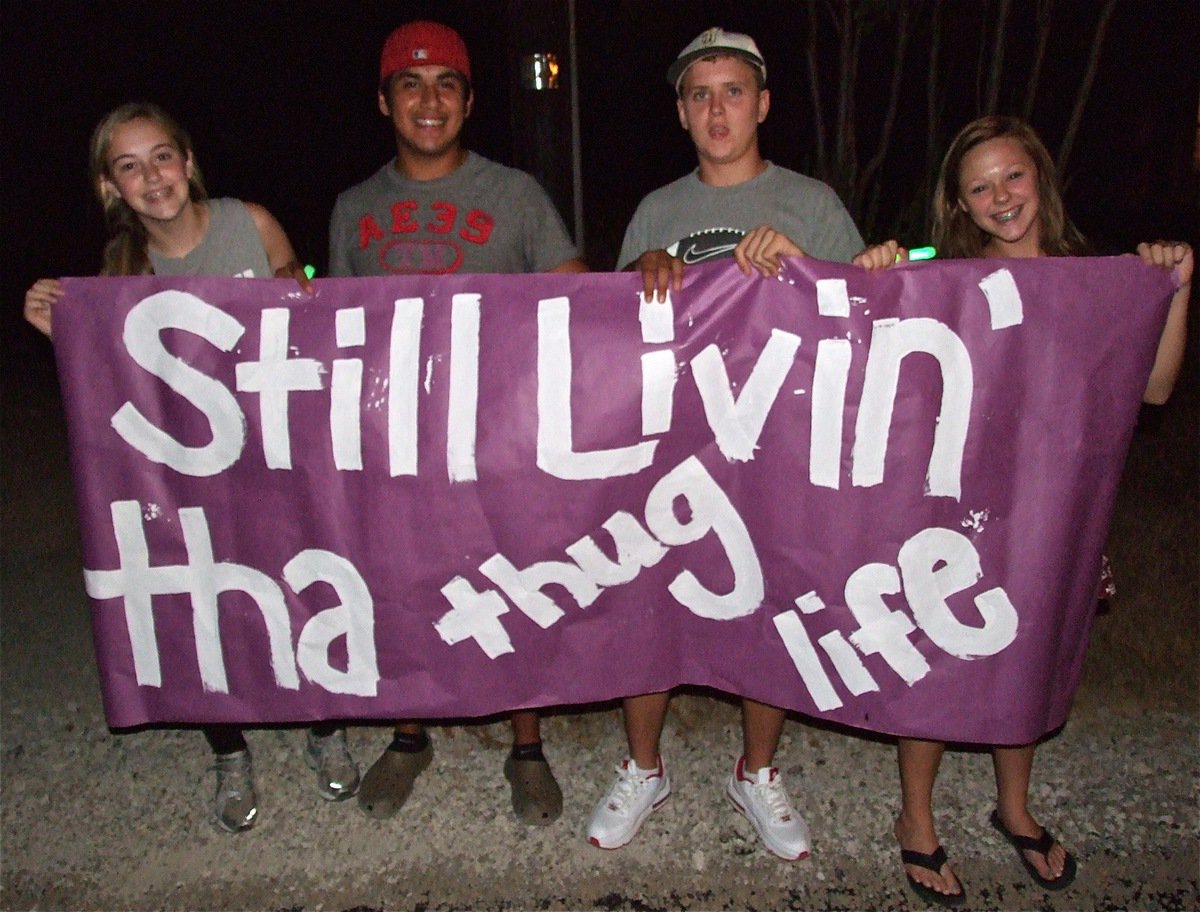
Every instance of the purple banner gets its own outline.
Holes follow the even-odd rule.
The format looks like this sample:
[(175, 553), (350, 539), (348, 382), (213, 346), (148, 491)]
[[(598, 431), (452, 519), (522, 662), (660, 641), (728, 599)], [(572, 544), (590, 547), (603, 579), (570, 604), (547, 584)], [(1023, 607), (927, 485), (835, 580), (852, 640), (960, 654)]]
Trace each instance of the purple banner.
[(68, 279), (55, 316), (55, 345), (68, 422), (98, 660), (109, 724), (471, 717), (517, 708), (584, 703), (689, 684), (706, 685), (849, 725), (906, 736), (1000, 743), (1025, 743), (1064, 722), (1081, 669), (1114, 494), (1172, 288), (1164, 273), (1126, 257), (924, 263), (875, 274), (812, 259), (790, 262), (780, 280), (746, 279), (731, 263), (692, 268), (670, 304), (642, 303), (635, 274), (421, 277), (317, 281), (315, 298), (288, 282), (229, 279)]

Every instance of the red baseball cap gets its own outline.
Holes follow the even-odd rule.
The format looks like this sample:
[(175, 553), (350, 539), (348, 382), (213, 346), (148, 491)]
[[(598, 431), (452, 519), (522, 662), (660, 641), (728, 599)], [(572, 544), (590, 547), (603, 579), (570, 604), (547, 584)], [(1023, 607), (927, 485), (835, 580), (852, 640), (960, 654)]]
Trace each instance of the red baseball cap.
[(380, 83), (385, 82), (392, 74), (410, 67), (431, 65), (448, 67), (462, 74), (469, 85), (471, 80), (470, 64), (465, 43), (458, 33), (446, 25), (429, 21), (413, 21), (397, 28), (388, 36), (382, 50), (380, 68)]

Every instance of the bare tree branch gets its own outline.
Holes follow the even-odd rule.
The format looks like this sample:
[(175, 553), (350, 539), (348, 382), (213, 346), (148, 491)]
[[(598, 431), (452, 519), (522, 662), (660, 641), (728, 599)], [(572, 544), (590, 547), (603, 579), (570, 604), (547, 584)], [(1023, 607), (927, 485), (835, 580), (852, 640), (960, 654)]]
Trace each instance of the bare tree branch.
[(888, 100), (876, 151), (862, 169), (855, 182), (857, 208), (861, 211), (867, 187), (873, 187), (873, 202), (864, 220), (868, 228), (872, 227), (877, 209), (881, 183), (878, 176), (889, 149), (898, 109), (907, 47), (910, 35), (911, 6), (907, 0), (902, 0), (896, 11), (896, 39)]
[(991, 0), (984, 0), (981, 4), (981, 14), (979, 20), (980, 32), (978, 42), (979, 51), (976, 59), (975, 106), (977, 111), (983, 111), (983, 77), (985, 56), (984, 49), (987, 45), (987, 39), (989, 28), (988, 8)]
[(823, 4), (830, 19), (836, 32), (839, 28), (840, 24), (838, 13), (838, 2), (844, 2), (844, 0), (823, 0)]
[(1008, 17), (1011, 4), (1011, 0), (1000, 0), (996, 29), (993, 39), (990, 61), (989, 75), (984, 104), (983, 113), (990, 115), (996, 113), (998, 108), (1001, 77), (1003, 69)]
[(834, 167), (836, 172), (835, 189), (846, 198), (843, 177), (847, 169), (850, 153), (848, 142), (852, 135), (852, 126), (855, 65), (854, 53), (856, 49), (856, 23), (850, 0), (841, 0), (839, 35), (838, 90), (839, 94), (835, 127)]
[(1059, 150), (1056, 165), (1059, 175), (1063, 175), (1073, 147), (1074, 142), (1094, 81), (1104, 38), (1117, 0), (1105, 0), (1094, 35), (1089, 55), (1088, 67), (1082, 80), (1066, 133)]
[(1037, 20), (1037, 43), (1026, 86), (1022, 115), (1027, 122), (1031, 119), (1051, 29), (1051, 24), (1054, 0), (1037, 0), (1036, 16)]
[(817, 59), (818, 47), (818, 37), (820, 26), (817, 3), (807, 3), (809, 24), (807, 64), (817, 146), (816, 151), (815, 176), (825, 181), (829, 173), (828, 148), (826, 140), (826, 127), (821, 98), (819, 68)]
[(938, 127), (941, 121), (941, 112), (938, 101), (938, 75), (943, 22), (941, 0), (934, 0), (931, 18), (931, 32), (926, 89), (927, 131), (926, 142), (925, 171), (920, 199), (922, 207), (922, 224), (926, 237), (931, 227), (928, 222), (929, 216), (929, 207), (925, 202), (932, 198), (934, 180), (938, 165)]

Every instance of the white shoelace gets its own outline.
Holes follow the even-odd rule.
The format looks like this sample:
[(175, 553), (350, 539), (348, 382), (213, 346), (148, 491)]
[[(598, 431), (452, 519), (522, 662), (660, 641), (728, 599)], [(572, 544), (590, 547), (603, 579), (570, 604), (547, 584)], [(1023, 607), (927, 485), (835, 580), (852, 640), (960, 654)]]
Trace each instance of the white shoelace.
[(639, 775), (621, 763), (615, 768), (619, 778), (611, 789), (607, 805), (610, 810), (623, 815), (627, 815), (635, 798), (647, 787), (651, 785), (650, 778)]
[(762, 804), (766, 807), (774, 821), (785, 821), (791, 818), (795, 813), (791, 805), (787, 794), (783, 787), (781, 777), (777, 775), (765, 783), (754, 783), (752, 787)]

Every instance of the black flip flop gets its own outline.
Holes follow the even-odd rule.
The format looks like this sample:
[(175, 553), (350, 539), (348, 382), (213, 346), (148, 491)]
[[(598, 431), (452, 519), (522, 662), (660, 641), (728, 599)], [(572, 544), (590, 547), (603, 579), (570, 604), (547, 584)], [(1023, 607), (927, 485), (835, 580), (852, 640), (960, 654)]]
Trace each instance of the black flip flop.
[(1045, 878), (1025, 855), (1025, 851), (1032, 851), (1042, 855), (1048, 861), (1048, 854), (1058, 840), (1043, 826), (1041, 837), (1029, 837), (1017, 835), (1009, 831), (1002, 822), (997, 811), (993, 810), (990, 816), (991, 825), (1017, 850), (1018, 857), (1032, 879), (1044, 889), (1053, 891), (1065, 889), (1071, 885), (1075, 879), (1077, 871), (1076, 861), (1073, 855), (1063, 847), (1066, 854), (1062, 873), (1056, 878)]
[[(906, 871), (905, 873), (910, 887), (923, 902), (948, 907), (955, 907), (963, 904), (966, 897), (965, 890), (949, 894), (939, 892), (921, 883)], [(921, 867), (940, 875), (941, 869), (949, 860), (943, 847), (939, 845), (933, 853), (928, 854), (901, 848), (901, 860), (905, 864)]]

